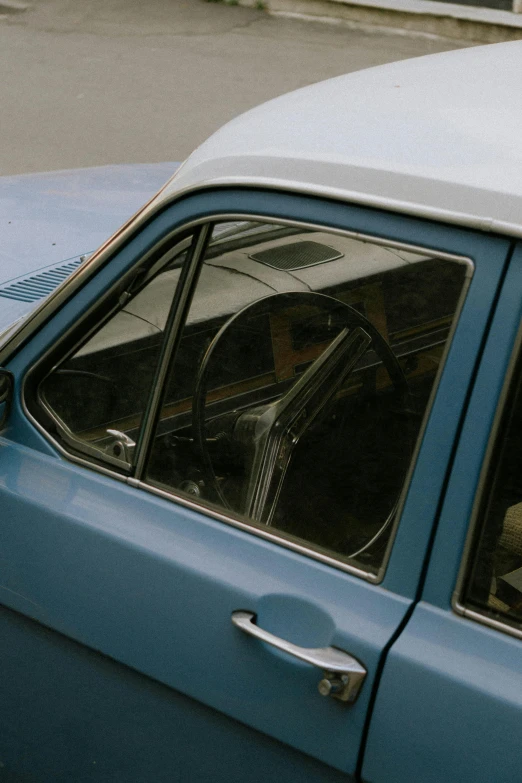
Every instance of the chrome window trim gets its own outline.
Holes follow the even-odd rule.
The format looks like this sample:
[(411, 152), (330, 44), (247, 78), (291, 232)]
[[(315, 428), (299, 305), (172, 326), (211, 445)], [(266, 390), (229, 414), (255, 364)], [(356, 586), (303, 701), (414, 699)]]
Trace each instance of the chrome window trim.
[(154, 495), (168, 500), (190, 510), (202, 513), (235, 528), (282, 546), (290, 550), (304, 555), (322, 563), (376, 584), (377, 582), (376, 576), (354, 566), (322, 553), (284, 537), (284, 533), (274, 533), (270, 531), (274, 529), (269, 527), (265, 529), (255, 527), (251, 522), (246, 522), (236, 517), (229, 515), (210, 507), (206, 507), (183, 496), (177, 495), (174, 491), (164, 490), (157, 486), (129, 477), (126, 482), (131, 486), (149, 492)]
[(465, 618), (476, 622), (480, 624), (498, 631), (505, 633), (510, 636), (522, 640), (522, 629), (518, 629), (501, 621), (480, 613), (479, 611), (470, 609), (457, 601), (452, 601), (452, 608), (455, 613)]
[[(385, 574), (406, 498), (439, 382), (460, 316), (475, 266), (469, 257), (431, 249), (430, 247), (392, 240), (352, 230), (335, 228), (323, 223), (312, 223), (249, 213), (219, 212), (183, 224), (167, 234), (143, 256), (136, 263), (125, 275), (125, 280), (132, 280), (134, 275), (161, 246), (170, 244), (176, 235), (193, 230), (200, 226), (233, 221), (268, 223), (311, 231), (321, 231), (384, 247), (427, 255), (431, 258), (454, 262), (466, 267), (465, 279), (443, 354), (423, 418), (408, 471), (405, 478), (385, 555), (378, 573), (371, 573), (304, 545), (284, 538), (282, 533), (275, 534), (255, 527), (239, 518), (189, 500), (173, 491), (168, 491), (142, 481), (137, 477), (123, 475), (70, 453), (59, 444), (29, 412), (25, 401), (27, 379), (49, 355), (78, 327), (77, 322), (62, 335), (59, 341), (45, 352), (23, 378), (21, 386), (21, 402), (24, 413), (45, 439), (67, 459), (127, 483), (133, 487), (146, 490), (168, 500), (280, 545), (318, 561), (375, 584), (382, 582)], [(147, 438), (142, 442), (141, 433), (143, 426), (152, 427), (150, 415), (153, 411), (148, 409), (140, 427), (140, 440), (137, 445), (135, 464), (140, 466), (140, 474), (145, 467)], [(123, 284), (120, 279), (91, 307), (84, 313), (81, 324)], [(183, 327), (183, 322), (172, 324), (178, 330), (167, 337), (173, 344)], [(98, 263), (91, 275), (105, 259), (97, 257), (106, 249), (106, 244), (92, 258)], [(77, 271), (86, 273), (91, 259)], [(63, 286), (68, 286), (76, 276), (76, 271)], [(199, 255), (195, 254), (196, 272), (199, 265)], [(56, 308), (66, 297), (61, 285), (63, 296)], [(185, 287), (190, 286), (190, 281), (185, 279)], [(74, 286), (73, 292), (78, 288), (82, 281)]]
[(480, 511), (484, 500), (488, 477), (490, 473), (491, 463), (503, 417), (506, 410), (507, 399), (511, 390), (515, 372), (522, 348), (522, 322), (518, 330), (510, 357), (502, 389), (500, 394), (483, 461), (477, 485), (466, 538), (462, 553), (460, 565), (451, 601), (451, 608), (458, 615), (505, 633), (515, 638), (522, 639), (522, 628), (517, 628), (504, 621), (491, 617), (477, 609), (472, 609), (465, 605), (463, 597), (464, 586), (468, 569), (471, 565), (471, 557), (475, 534), (480, 520)]
[[(132, 466), (129, 462), (102, 451), (77, 437), (56, 412), (52, 410), (44, 399), (38, 394), (38, 401), (55, 424), (60, 433), (61, 437), (67, 446), (77, 451), (81, 451), (86, 455), (114, 466), (119, 467), (127, 473), (131, 470)], [(67, 452), (67, 449), (63, 449)]]

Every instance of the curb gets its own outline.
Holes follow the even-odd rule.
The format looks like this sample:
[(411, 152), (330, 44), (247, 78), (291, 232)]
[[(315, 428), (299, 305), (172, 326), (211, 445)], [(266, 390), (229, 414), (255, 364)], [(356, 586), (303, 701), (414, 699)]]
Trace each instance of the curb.
[(0, 15), (7, 14), (14, 14), (23, 12), (27, 10), (30, 6), (22, 2), (18, 2), (17, 0), (0, 0)]
[[(443, 2), (436, 0), (268, 0), (263, 4), (269, 13), (314, 21), (347, 23), (351, 26), (366, 26), (415, 34), (437, 36), (470, 42), (491, 43), (522, 39), (522, 13)], [(240, 6), (259, 7), (258, 0), (239, 0)]]

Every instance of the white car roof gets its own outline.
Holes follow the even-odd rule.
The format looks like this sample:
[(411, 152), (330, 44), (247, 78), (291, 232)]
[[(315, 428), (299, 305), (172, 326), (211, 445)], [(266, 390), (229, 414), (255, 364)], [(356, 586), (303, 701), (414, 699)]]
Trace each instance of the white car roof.
[(214, 134), (191, 155), (150, 206), (154, 208), (191, 190), (224, 185), (257, 186), (311, 193), (508, 234), (522, 236), (522, 41), (468, 48), (372, 68), (321, 82), (275, 99), (236, 118)]

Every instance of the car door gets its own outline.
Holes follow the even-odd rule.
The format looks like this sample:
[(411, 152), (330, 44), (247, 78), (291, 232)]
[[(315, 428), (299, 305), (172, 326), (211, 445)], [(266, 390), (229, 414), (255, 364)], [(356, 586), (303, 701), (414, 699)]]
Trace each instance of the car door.
[(520, 473), (521, 459), (520, 436), (520, 337), (522, 278), (522, 247), (517, 244), (501, 292), (470, 401), (437, 530), (422, 595), (406, 627), (389, 652), (376, 699), (363, 770), (365, 781), (436, 781), (454, 779), (508, 783), (520, 780), (521, 768), (519, 730), (522, 713), (522, 656), (521, 575)]
[(16, 390), (0, 451), (2, 586), (2, 758), (5, 774), (33, 776), (37, 780), (262, 780), (268, 771), (287, 780), (335, 780), (355, 777), (378, 671), (415, 598), (452, 448), (509, 247), (507, 240), (334, 202), (277, 193), (227, 190), (190, 196), (169, 207), (139, 229), (124, 246), (95, 257), (58, 296), (53, 312), (44, 308), (4, 362), (15, 378)]

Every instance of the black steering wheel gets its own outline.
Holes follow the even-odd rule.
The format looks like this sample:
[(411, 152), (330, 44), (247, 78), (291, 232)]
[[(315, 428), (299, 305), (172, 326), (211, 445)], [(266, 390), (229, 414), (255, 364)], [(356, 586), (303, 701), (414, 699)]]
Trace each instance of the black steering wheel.
[[(395, 391), (404, 396), (408, 396), (408, 383), (396, 358), (385, 339), (366, 317), (350, 306), (332, 297), (320, 293), (292, 292), (271, 295), (246, 306), (226, 321), (212, 340), (201, 363), (196, 382), (192, 414), (192, 424), (195, 441), (199, 449), (207, 479), (226, 508), (230, 507), (216, 476), (206, 436), (206, 403), (209, 375), (213, 359), (226, 334), (234, 327), (238, 328), (260, 316), (303, 311), (315, 313), (316, 324), (313, 343), (322, 342), (327, 346), (277, 399), (263, 404), (239, 408), (220, 417), (212, 417), (228, 440), (243, 449), (247, 476), (240, 511), (254, 521), (270, 525), (294, 448), (313, 422), (326, 410), (349, 375), (368, 351), (372, 350), (388, 371)], [(255, 351), (259, 348), (254, 344), (250, 347)]]

